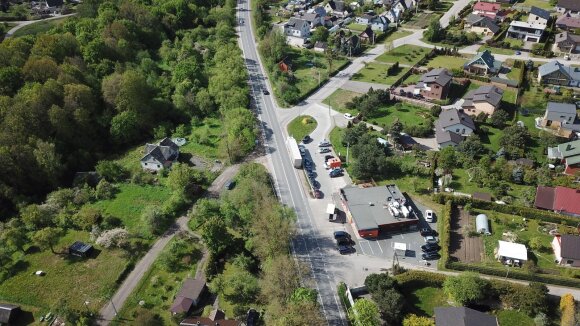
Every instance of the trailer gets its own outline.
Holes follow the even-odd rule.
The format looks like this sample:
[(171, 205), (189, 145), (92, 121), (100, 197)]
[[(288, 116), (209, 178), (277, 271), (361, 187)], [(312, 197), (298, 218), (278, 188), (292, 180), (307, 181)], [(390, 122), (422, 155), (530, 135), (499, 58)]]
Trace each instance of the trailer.
[(286, 143), (292, 161), (295, 168), (302, 168), (303, 160), (298, 145), (296, 141), (293, 137), (289, 136)]

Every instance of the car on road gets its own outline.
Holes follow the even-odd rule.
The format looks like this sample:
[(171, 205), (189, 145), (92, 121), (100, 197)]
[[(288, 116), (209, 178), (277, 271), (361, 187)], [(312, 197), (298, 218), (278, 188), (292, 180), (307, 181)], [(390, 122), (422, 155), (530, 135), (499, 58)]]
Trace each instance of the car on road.
[(349, 245), (353, 244), (352, 240), (349, 238), (337, 238), (339, 239), (335, 239), (338, 246), (339, 245)]
[(310, 160), (306, 159), (304, 159), (304, 166), (307, 166), (305, 167), (310, 168), (312, 166), (312, 162)]
[(230, 181), (226, 182), (225, 187), (227, 190), (231, 190), (235, 187), (235, 183), (236, 184), (234, 180), (228, 180)]
[(435, 236), (429, 235), (427, 236), (425, 236), (424, 239), (425, 243), (429, 243), (434, 244), (438, 243), (439, 241)]
[(268, 90), (267, 89), (263, 89), (262, 93), (263, 91), (263, 95), (269, 95), (270, 94)]
[(312, 139), (309, 135), (305, 135), (302, 140), (302, 141), (304, 144), (309, 143)]
[(516, 56), (517, 55), (521, 55), (521, 51), (515, 51)]
[(424, 252), (426, 252), (437, 251), (441, 249), (441, 248), (438, 244), (434, 243), (428, 243), (426, 244), (421, 246), (421, 250)]
[(332, 155), (326, 155), (325, 158), (325, 162), (326, 162), (331, 159), (335, 157)]
[(318, 146), (321, 147), (327, 147), (331, 146), (331, 143), (327, 140), (326, 139), (322, 140), (321, 142), (319, 142)]
[(338, 249), (339, 253), (343, 255), (346, 254), (351, 253), (353, 249), (352, 247), (345, 245), (338, 245)]
[(342, 176), (343, 174), (342, 170), (339, 169), (335, 169), (329, 172), (329, 176), (332, 178)]
[(434, 221), (434, 215), (432, 210), (426, 210), (425, 213), (425, 220), (430, 223)]
[(436, 236), (435, 231), (429, 228), (421, 228), (420, 231), (420, 235), (424, 237), (427, 236)]
[(331, 152), (330, 148), (326, 147), (320, 147), (319, 149), (319, 153), (324, 154), (322, 153), (327, 153)]
[(344, 116), (345, 119), (350, 120), (354, 119), (354, 116), (353, 115), (349, 113), (345, 113)]
[(422, 259), (425, 260), (431, 260), (438, 259), (440, 258), (440, 254), (436, 252), (427, 252), (423, 254), (422, 255)]
[(351, 239), (351, 237), (349, 233), (345, 231), (336, 231), (333, 233), (334, 239), (343, 238)]

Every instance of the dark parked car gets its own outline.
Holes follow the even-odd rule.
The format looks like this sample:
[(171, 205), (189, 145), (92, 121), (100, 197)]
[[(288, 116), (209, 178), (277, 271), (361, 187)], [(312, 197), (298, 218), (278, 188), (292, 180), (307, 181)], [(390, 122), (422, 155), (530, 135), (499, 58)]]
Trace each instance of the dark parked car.
[(337, 238), (336, 241), (337, 245), (351, 245), (353, 243), (351, 239), (349, 238)]
[(330, 159), (334, 158), (334, 156), (332, 155), (325, 155), (325, 162), (329, 160)]
[(322, 197), (322, 193), (321, 191), (316, 189), (315, 191), (314, 189), (314, 197), (317, 199), (321, 199)]
[(338, 177), (343, 175), (343, 174), (342, 170), (340, 170), (334, 169), (336, 170), (332, 170), (329, 174), (330, 177), (333, 178)]
[(299, 146), (298, 145), (301, 156), (304, 156), (306, 154), (306, 150), (304, 146), (300, 145)]
[(225, 188), (228, 190), (232, 190), (235, 186), (235, 181), (233, 180), (231, 180), (227, 182), (226, 181)]
[(422, 255), (422, 259), (425, 260), (430, 260), (439, 259), (440, 257), (440, 255), (436, 252), (428, 252), (423, 254)]
[(259, 316), (258, 312), (254, 309), (252, 308), (253, 309), (249, 309), (247, 314), (246, 325), (249, 326), (256, 326), (258, 322)]
[(343, 238), (351, 239), (351, 237), (349, 233), (345, 231), (335, 231), (333, 235), (334, 235), (334, 239)]
[(303, 137), (302, 142), (306, 144), (307, 143), (311, 141), (312, 140), (310, 136), (308, 135), (307, 135)]
[(346, 245), (338, 245), (338, 250), (340, 254), (347, 254), (352, 252), (353, 248)]
[(264, 95), (269, 95), (270, 94), (268, 90), (266, 89), (264, 89), (263, 92)]
[(428, 243), (426, 244), (421, 246), (421, 250), (425, 252), (437, 251), (441, 248), (438, 244), (434, 243)]
[(435, 234), (435, 233), (432, 229), (426, 228), (421, 228), (420, 231), (420, 235), (423, 236), (423, 237), (432, 235), (433, 237)]

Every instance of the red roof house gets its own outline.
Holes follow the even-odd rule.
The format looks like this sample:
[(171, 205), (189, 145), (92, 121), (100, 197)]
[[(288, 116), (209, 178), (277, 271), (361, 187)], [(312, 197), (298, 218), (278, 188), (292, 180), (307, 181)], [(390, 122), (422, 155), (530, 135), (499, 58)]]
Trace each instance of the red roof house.
[(580, 190), (558, 186), (554, 188), (555, 187), (538, 186), (534, 206), (541, 209), (550, 210), (562, 214), (576, 216), (580, 216)]
[(495, 3), (479, 1), (474, 5), (472, 13), (478, 15), (486, 16), (490, 18), (495, 20), (501, 7), (500, 3)]

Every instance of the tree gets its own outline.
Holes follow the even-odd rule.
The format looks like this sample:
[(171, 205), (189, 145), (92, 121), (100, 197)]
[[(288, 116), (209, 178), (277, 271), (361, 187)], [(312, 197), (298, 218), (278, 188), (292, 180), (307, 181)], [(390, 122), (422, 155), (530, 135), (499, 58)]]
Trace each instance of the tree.
[(409, 314), (403, 321), (403, 326), (435, 326), (435, 324), (432, 319), (426, 317), (420, 316), (418, 316), (414, 314)]
[(444, 291), (449, 297), (452, 300), (457, 304), (462, 306), (468, 304), (476, 302), (484, 298), (487, 286), (487, 282), (479, 277), (478, 274), (467, 272), (465, 272), (457, 276), (451, 277), (447, 277), (443, 286)]
[(225, 252), (227, 248), (231, 245), (231, 236), (223, 220), (219, 217), (213, 215), (203, 226), (202, 238), (211, 253), (215, 256), (219, 256)]
[(301, 271), (302, 267), (297, 265), (288, 255), (280, 255), (265, 264), (262, 282), (262, 294), (266, 297), (268, 302), (277, 302), (284, 305), (292, 296), (292, 302), (303, 301), (298, 299), (310, 298), (315, 294), (309, 291), (298, 290), (300, 283), (300, 276), (303, 271)]
[(28, 238), (26, 230), (22, 221), (18, 219), (14, 218), (7, 222), (3, 231), (0, 227), (0, 240), (5, 244), (15, 250), (24, 251), (24, 247), (28, 242)]
[(240, 108), (227, 110), (224, 115), (224, 128), (226, 135), (222, 139), (221, 145), (224, 156), (230, 159), (230, 161), (234, 162), (240, 159), (250, 152), (255, 147), (258, 131), (255, 118), (252, 112), (246, 109)]
[(505, 126), (510, 117), (509, 116), (508, 112), (505, 112), (507, 111), (500, 109), (496, 109), (498, 110), (495, 110), (490, 119), (493, 126), (499, 129), (503, 129)]
[[(139, 308), (136, 312), (136, 316), (134, 322), (139, 325), (146, 326), (156, 326), (162, 324), (163, 322), (161, 318), (158, 314), (154, 314), (151, 310), (147, 309)], [(84, 1), (81, 5), (85, 3)]]
[(98, 199), (103, 200), (110, 199), (114, 196), (115, 190), (114, 186), (111, 184), (105, 179), (101, 179), (97, 185), (95, 189), (95, 197)]
[(52, 221), (51, 216), (45, 212), (41, 210), (39, 206), (34, 204), (32, 204), (25, 207), (20, 211), (20, 215), (25, 225), (28, 230), (37, 230), (51, 225)]
[(504, 130), (499, 140), (500, 145), (504, 147), (506, 153), (512, 158), (516, 158), (521, 157), (525, 151), (526, 146), (527, 142), (530, 137), (528, 130), (524, 127), (521, 127), (516, 124), (503, 129)]
[(437, 166), (447, 171), (451, 170), (456, 166), (457, 162), (456, 154), (454, 148), (450, 146), (449, 146), (440, 150), (437, 160)]
[(152, 234), (157, 235), (161, 234), (164, 231), (167, 224), (167, 216), (162, 213), (161, 209), (157, 206), (147, 206), (144, 210), (141, 216), (141, 219), (149, 232)]
[(110, 182), (120, 182), (125, 180), (128, 176), (128, 171), (121, 165), (113, 161), (103, 160), (99, 161), (95, 167), (95, 169), (99, 176)]
[(96, 240), (96, 244), (97, 244), (105, 248), (119, 247), (119, 248), (126, 244), (129, 237), (129, 234), (127, 230), (123, 228), (116, 228), (104, 231), (100, 234)]
[(13, 66), (6, 67), (0, 68), (0, 95), (12, 96), (16, 94), (18, 90), (23, 84), (23, 79), (21, 70), (17, 67)]
[(381, 292), (380, 295), (373, 295), (373, 301), (375, 301), (377, 306), (379, 309), (384, 320), (387, 320), (389, 325), (399, 325), (400, 321), (403, 316), (403, 311), (405, 304), (405, 300), (402, 294), (394, 288), (392, 288)]
[(282, 207), (274, 198), (268, 197), (261, 200), (256, 209), (254, 218), (251, 223), (251, 231), (252, 236), (250, 240), (254, 253), (263, 260), (279, 256), (288, 252), (288, 245), (295, 232), (294, 222), (295, 218), (294, 211), (286, 207)]
[(577, 325), (575, 320), (576, 316), (576, 305), (574, 299), (574, 297), (569, 293), (562, 296), (560, 302), (560, 309), (562, 317), (561, 318), (561, 326), (570, 326)]
[(345, 130), (341, 141), (343, 145), (347, 146), (351, 146), (355, 145), (362, 136), (363, 135), (368, 131), (366, 124), (362, 123), (358, 124), (352, 128), (348, 128)]
[(318, 296), (318, 292), (314, 289), (302, 287), (299, 287), (293, 292), (291, 298), (290, 296), (290, 301), (295, 303), (306, 302), (317, 303)]
[(372, 301), (364, 298), (356, 300), (350, 312), (349, 316), (354, 326), (373, 326), (380, 325), (381, 321), (378, 306)]
[(314, 43), (318, 41), (324, 42), (328, 42), (327, 41), (329, 34), (328, 30), (326, 27), (320, 26), (316, 28), (311, 37), (311, 42)]
[(428, 41), (432, 42), (436, 42), (444, 38), (445, 31), (442, 28), (438, 19), (433, 19), (430, 23), (427, 29), (424, 33), (424, 35)]
[(50, 249), (53, 254), (57, 254), (54, 249), (54, 246), (57, 245), (62, 235), (62, 230), (57, 228), (50, 227), (46, 227), (35, 232), (32, 238), (33, 242), (42, 249)]
[(398, 120), (400, 119), (395, 119), (395, 120), (390, 127), (389, 130), (390, 135), (393, 141), (393, 142), (398, 143), (400, 139), (401, 133), (403, 130), (403, 124)]
[(202, 173), (191, 168), (185, 164), (181, 163), (173, 164), (168, 176), (167, 181), (168, 184), (172, 189), (175, 192), (185, 195), (185, 197), (191, 199), (195, 195), (199, 193), (199, 190), (195, 188), (200, 186), (204, 181), (204, 177)]
[(484, 154), (486, 150), (479, 138), (476, 134), (472, 134), (457, 146), (457, 151), (464, 154), (468, 157), (474, 159)]

